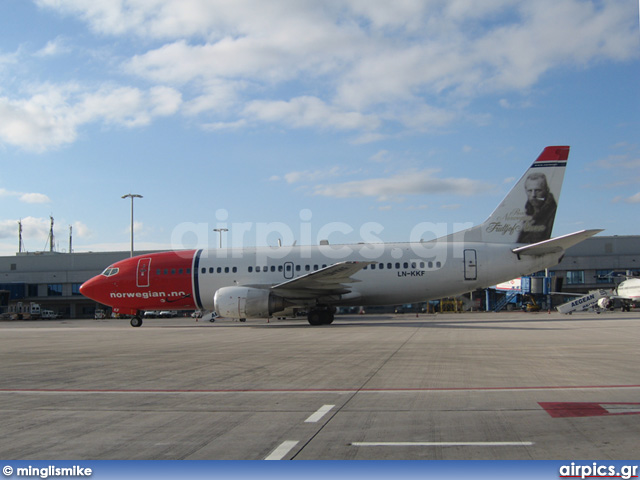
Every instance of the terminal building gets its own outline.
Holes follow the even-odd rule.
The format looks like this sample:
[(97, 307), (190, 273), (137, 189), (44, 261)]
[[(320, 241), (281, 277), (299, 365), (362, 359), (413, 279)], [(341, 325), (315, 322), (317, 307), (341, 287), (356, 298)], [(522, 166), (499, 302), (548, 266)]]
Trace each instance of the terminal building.
[[(0, 314), (9, 312), (11, 305), (36, 303), (42, 309), (51, 311), (63, 318), (93, 318), (96, 309), (104, 307), (80, 295), (79, 289), (83, 282), (100, 273), (108, 266), (130, 256), (128, 252), (59, 253), (53, 252), (19, 253), (14, 256), (0, 257)], [(553, 281), (555, 291), (582, 293), (598, 288), (613, 288), (620, 280), (611, 276), (611, 272), (627, 272), (640, 275), (640, 236), (598, 236), (591, 238), (569, 249), (559, 265), (548, 269)], [(135, 252), (139, 255), (153, 252)]]

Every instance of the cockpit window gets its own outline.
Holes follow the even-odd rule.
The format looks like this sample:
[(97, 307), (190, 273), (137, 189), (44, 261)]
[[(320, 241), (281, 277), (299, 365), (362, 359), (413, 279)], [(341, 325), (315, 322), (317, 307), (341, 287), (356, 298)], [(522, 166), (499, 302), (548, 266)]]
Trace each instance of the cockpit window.
[(115, 275), (119, 272), (119, 268), (115, 268), (110, 266), (111, 267), (107, 267), (102, 273), (103, 276), (109, 277)]

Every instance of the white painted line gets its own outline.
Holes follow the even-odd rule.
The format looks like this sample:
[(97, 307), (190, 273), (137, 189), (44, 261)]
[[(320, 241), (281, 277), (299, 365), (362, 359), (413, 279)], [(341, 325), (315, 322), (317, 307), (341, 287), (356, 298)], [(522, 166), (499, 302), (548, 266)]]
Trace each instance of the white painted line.
[(305, 420), (305, 423), (315, 423), (322, 419), (322, 417), (332, 409), (336, 405), (323, 405), (321, 408)]
[(292, 449), (300, 442), (297, 441), (284, 441), (281, 445), (277, 447), (274, 451), (265, 458), (265, 460), (282, 460), (290, 451)]
[(608, 404), (604, 403), (600, 405), (610, 414), (640, 414), (640, 407), (638, 403), (632, 404)]
[(534, 442), (352, 442), (351, 446), (370, 447), (380, 446), (395, 447), (404, 447), (419, 446), (417, 447), (448, 446), (530, 446), (534, 444)]

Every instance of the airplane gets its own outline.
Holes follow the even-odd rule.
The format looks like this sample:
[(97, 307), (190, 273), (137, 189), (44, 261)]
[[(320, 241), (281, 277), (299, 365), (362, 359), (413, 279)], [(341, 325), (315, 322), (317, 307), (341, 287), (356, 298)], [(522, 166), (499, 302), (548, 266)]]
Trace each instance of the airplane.
[[(630, 311), (631, 307), (631, 303), (636, 303), (640, 302), (640, 278), (628, 278), (623, 281), (614, 289), (613, 294), (615, 294), (608, 298), (612, 299), (620, 299), (623, 303), (622, 310)], [(608, 308), (608, 306), (603, 306), (603, 308)]]
[(609, 309), (613, 310), (614, 300), (621, 300), (621, 311), (630, 311), (633, 303), (640, 302), (640, 278), (632, 278), (628, 277), (615, 288), (608, 291), (605, 289), (601, 289), (584, 294), (572, 294), (562, 293), (565, 295), (573, 295), (581, 297), (556, 307), (559, 312), (565, 314), (570, 314), (575, 311), (586, 310), (590, 308), (606, 310)]
[(235, 248), (222, 251), (201, 249), (152, 253), (126, 259), (113, 264), (81, 286), (80, 293), (101, 304), (111, 306), (114, 312), (132, 316), (130, 324), (135, 327), (142, 326), (142, 312), (146, 310), (199, 310), (215, 312), (218, 316), (238, 319), (267, 318), (291, 308), (306, 309), (308, 323), (315, 326), (332, 324), (337, 306), (365, 306), (407, 304), (458, 295), (557, 265), (568, 248), (602, 231), (598, 229), (580, 231), (550, 239), (570, 146), (547, 146), (489, 217), (481, 224), (456, 233), (428, 241), (401, 243), (369, 243), (349, 245), (330, 245), (326, 242), (305, 246)]

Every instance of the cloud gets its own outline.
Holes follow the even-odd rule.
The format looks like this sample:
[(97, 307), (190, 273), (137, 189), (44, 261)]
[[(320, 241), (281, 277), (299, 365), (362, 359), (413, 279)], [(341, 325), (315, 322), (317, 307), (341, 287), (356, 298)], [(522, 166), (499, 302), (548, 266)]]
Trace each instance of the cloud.
[[(334, 177), (347, 174), (343, 168), (335, 166), (327, 170), (303, 171), (296, 171), (288, 173), (282, 176), (286, 182), (290, 184), (304, 182), (315, 182), (325, 178)], [(273, 180), (279, 179), (279, 177), (272, 177)]]
[[(50, 220), (46, 218), (29, 217), (21, 218), (23, 239), (36, 239), (43, 242), (48, 237), (50, 228)], [(18, 220), (0, 220), (0, 238), (15, 238), (17, 243), (18, 235)]]
[(34, 53), (34, 56), (41, 57), (50, 57), (59, 55), (70, 52), (70, 48), (67, 46), (65, 41), (60, 37), (59, 37), (54, 40), (50, 41), (40, 50)]
[[(527, 91), (545, 75), (560, 68), (586, 68), (600, 61), (625, 61), (637, 57), (637, 11), (631, 2), (588, 0), (489, 0), (481, 2), (469, 0), (407, 0), (389, 3), (363, 0), (322, 2), (279, 0), (264, 2), (252, 0), (119, 0), (37, 0), (38, 6), (81, 19), (96, 33), (130, 40), (134, 54), (119, 63), (124, 72), (165, 88), (162, 92), (144, 91), (127, 87), (101, 89), (83, 100), (64, 102), (55, 109), (40, 111), (33, 98), (22, 101), (32, 107), (0, 98), (0, 125), (9, 113), (18, 118), (11, 127), (16, 134), (0, 131), (0, 138), (9, 144), (26, 145), (30, 133), (38, 150), (74, 141), (81, 120), (74, 120), (77, 108), (93, 106), (95, 112), (87, 117), (130, 127), (149, 124), (156, 116), (176, 114), (184, 96), (184, 114), (225, 114), (207, 123), (207, 129), (242, 128), (260, 122), (296, 127), (356, 131), (355, 143), (375, 142), (399, 126), (409, 131), (422, 132), (445, 127), (460, 118), (468, 118), (472, 98), (498, 94), (503, 108), (513, 107), (504, 95)], [(59, 49), (59, 40), (42, 50), (52, 53)], [(486, 118), (481, 111), (476, 118)]]
[(412, 195), (443, 194), (454, 194), (467, 196), (489, 191), (493, 186), (482, 182), (465, 178), (440, 178), (436, 175), (439, 170), (435, 169), (401, 173), (387, 178), (379, 178), (360, 180), (328, 185), (317, 185), (312, 194), (337, 198), (376, 197), (381, 201), (387, 201), (399, 196)]
[(73, 231), (74, 237), (86, 238), (90, 237), (94, 234), (93, 233), (89, 228), (87, 225), (80, 221), (76, 221), (72, 224), (73, 228)]
[(5, 189), (0, 187), (0, 197), (18, 197), (20, 201), (30, 204), (36, 204), (49, 203), (51, 202), (50, 198), (46, 195), (41, 193), (27, 193), (11, 191)]
[(37, 204), (50, 203), (51, 201), (47, 195), (38, 193), (28, 193), (20, 196), (20, 200), (25, 203), (33, 204)]
[(308, 127), (331, 128), (339, 130), (353, 130), (357, 129), (372, 130), (377, 128), (380, 124), (379, 119), (372, 115), (366, 115), (353, 111), (342, 111), (337, 107), (328, 105), (320, 99), (313, 97), (300, 97), (285, 101), (254, 101), (248, 104), (244, 110), (245, 115), (249, 116), (261, 121), (283, 123), (295, 128)]
[(636, 153), (634, 154), (628, 154), (610, 155), (595, 162), (595, 165), (601, 168), (608, 169), (630, 169), (634, 170), (640, 168), (640, 154)]
[(85, 92), (76, 85), (69, 84), (64, 86), (42, 85), (28, 98), (21, 100), (15, 100), (0, 96), (0, 142), (20, 147), (32, 151), (41, 152), (45, 150), (74, 142), (82, 125), (99, 121), (109, 124), (131, 127), (138, 127), (147, 125), (156, 117), (171, 115), (177, 111), (181, 104), (181, 94), (176, 89), (160, 86), (153, 87), (146, 91), (130, 87), (104, 87), (95, 92)]
[(639, 192), (623, 200), (627, 203), (636, 204), (636, 203), (640, 203), (640, 192)]

